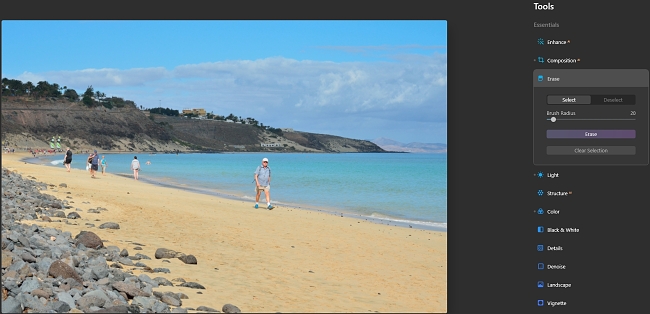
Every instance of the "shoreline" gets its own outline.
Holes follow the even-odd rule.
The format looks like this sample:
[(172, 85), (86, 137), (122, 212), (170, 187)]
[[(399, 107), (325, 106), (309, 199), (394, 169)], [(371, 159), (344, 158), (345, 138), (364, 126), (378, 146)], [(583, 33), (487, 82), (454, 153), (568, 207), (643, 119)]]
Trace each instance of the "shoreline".
[[(324, 213), (334, 216), (346, 217), (374, 223), (381, 225), (393, 226), (402, 228), (444, 232), (448, 232), (447, 223), (437, 222), (416, 221), (407, 219), (401, 219), (393, 217), (378, 217), (366, 216), (331, 207), (320, 207), (308, 206), (304, 204), (290, 204), (279, 202), (274, 203), (283, 207), (299, 210), (305, 210)], [(140, 178), (140, 181), (149, 184), (166, 187), (228, 199), (235, 201), (252, 201), (245, 197), (218, 190), (187, 186), (171, 183), (167, 183), (163, 181), (149, 178)], [(38, 165), (40, 164), (31, 161), (35, 158), (29, 156), (21, 159), (21, 161)], [(111, 173), (114, 175), (132, 179), (132, 174), (126, 173)], [(52, 165), (47, 162), (39, 163), (49, 167), (60, 168), (60, 166)], [(55, 156), (55, 155), (45, 155), (44, 157)], [(242, 154), (240, 153), (228, 153), (229, 154)]]
[[(42, 192), (69, 202), (72, 208), (64, 211), (78, 211), (82, 218), (48, 222), (36, 220), (22, 222), (71, 232), (73, 236), (84, 230), (95, 232), (108, 245), (116, 245), (132, 251), (136, 243), (141, 245), (140, 253), (153, 257), (157, 248), (167, 248), (196, 256), (198, 264), (189, 266), (174, 258), (166, 263), (158, 259), (147, 260), (147, 266), (167, 268), (172, 272), (163, 276), (169, 279), (181, 277), (188, 281), (196, 281), (207, 288), (200, 294), (190, 288), (175, 286), (154, 288), (158, 291), (184, 292), (190, 298), (183, 301), (183, 307), (213, 306), (217, 308), (226, 303), (235, 304), (245, 312), (447, 312), (447, 233), (382, 225), (323, 213), (281, 207), (272, 211), (253, 209), (249, 202), (237, 201), (144, 183), (112, 174), (93, 179), (84, 170), (59, 168), (26, 163), (16, 154), (2, 158), (2, 166), (33, 180), (46, 183), (50, 187)], [(99, 225), (105, 222), (116, 222), (121, 229), (99, 229), (85, 224), (90, 223)], [(107, 208), (100, 213), (88, 213), (89, 208)], [(132, 269), (133, 275), (141, 275), (141, 271)]]

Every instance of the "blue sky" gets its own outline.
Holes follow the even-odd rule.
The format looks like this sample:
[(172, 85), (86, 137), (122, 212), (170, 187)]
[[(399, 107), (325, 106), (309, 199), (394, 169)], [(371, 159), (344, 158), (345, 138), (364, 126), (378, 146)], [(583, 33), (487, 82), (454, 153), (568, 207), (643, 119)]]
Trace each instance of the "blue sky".
[(112, 21), (6, 21), (2, 22), (2, 77), (35, 83), (45, 81), (74, 89), (81, 95), (90, 84), (96, 91), (130, 100), (147, 108), (162, 107), (180, 110), (184, 108), (203, 108), (215, 114), (252, 117), (265, 124), (275, 127), (361, 139), (388, 138), (402, 142), (447, 143), (447, 21)]

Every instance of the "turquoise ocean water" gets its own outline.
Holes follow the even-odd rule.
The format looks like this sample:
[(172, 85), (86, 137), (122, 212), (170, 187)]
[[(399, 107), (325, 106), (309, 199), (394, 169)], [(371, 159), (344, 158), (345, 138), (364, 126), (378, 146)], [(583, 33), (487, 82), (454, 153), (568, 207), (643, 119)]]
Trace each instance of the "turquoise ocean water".
[[(325, 211), (392, 223), (403, 226), (411, 225), (415, 228), (447, 231), (447, 154), (369, 153), (326, 154), (284, 153), (267, 154), (255, 153), (191, 154), (160, 154), (136, 153), (132, 154), (105, 154), (109, 173), (132, 177), (130, 163), (135, 154), (143, 165), (139, 176), (142, 181), (173, 186), (210, 194), (251, 201), (251, 207), (254, 203), (254, 171), (264, 157), (269, 158), (269, 165), (272, 169), (271, 200), (275, 206), (284, 206)], [(38, 162), (62, 168), (63, 154), (51, 156), (40, 156)], [(74, 154), (72, 168), (85, 169), (85, 154)], [(266, 203), (262, 194), (259, 203)], [(151, 161), (151, 165), (145, 165), (146, 161)]]

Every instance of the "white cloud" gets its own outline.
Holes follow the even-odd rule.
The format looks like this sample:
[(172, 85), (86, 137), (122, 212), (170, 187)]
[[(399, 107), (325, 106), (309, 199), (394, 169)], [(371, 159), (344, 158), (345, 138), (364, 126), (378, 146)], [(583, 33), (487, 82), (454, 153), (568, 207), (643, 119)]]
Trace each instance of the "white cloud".
[[(375, 127), (383, 125), (384, 133), (392, 127), (396, 133), (401, 132), (394, 122), (445, 123), (447, 110), (447, 54), (419, 55), (394, 55), (391, 62), (342, 62), (302, 61), (278, 57), (255, 60), (237, 60), (181, 65), (169, 70), (163, 68), (109, 69), (93, 69), (40, 73), (24, 73), (16, 79), (35, 82), (43, 80), (83, 91), (89, 85), (102, 92), (134, 101), (139, 105), (150, 107), (162, 106), (179, 110), (188, 107), (202, 107), (217, 114), (233, 114), (245, 117), (254, 117), (265, 124), (277, 127), (287, 127), (307, 131), (318, 125), (327, 125), (328, 129), (355, 130), (348, 124), (365, 119), (373, 119), (373, 123), (363, 125)], [(336, 134), (355, 138), (354, 134)], [(363, 130), (365, 135), (373, 130)], [(410, 141), (402, 136), (401, 141)]]
[(47, 81), (51, 83), (57, 83), (62, 86), (87, 86), (89, 85), (105, 87), (122, 86), (140, 86), (152, 81), (161, 79), (168, 75), (167, 71), (163, 68), (138, 68), (126, 70), (112, 69), (87, 69), (75, 71), (58, 71), (35, 74), (26, 71), (17, 78), (23, 82), (30, 81), (34, 83), (41, 81)]

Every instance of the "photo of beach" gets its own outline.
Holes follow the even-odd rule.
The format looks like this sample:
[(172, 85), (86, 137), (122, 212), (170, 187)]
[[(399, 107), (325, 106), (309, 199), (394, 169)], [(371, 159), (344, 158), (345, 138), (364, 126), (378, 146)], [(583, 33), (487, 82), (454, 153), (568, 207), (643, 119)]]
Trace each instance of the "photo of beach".
[[(414, 312), (447, 313), (447, 232), (446, 21), (3, 21), (2, 96), (2, 272), (3, 312), (149, 312), (153, 313), (256, 312)], [(73, 32), (78, 50), (51, 41), (53, 61), (30, 61), (30, 46), (10, 45), (21, 41), (19, 30), (44, 27)], [(103, 34), (106, 48), (97, 50), (88, 34)]]

